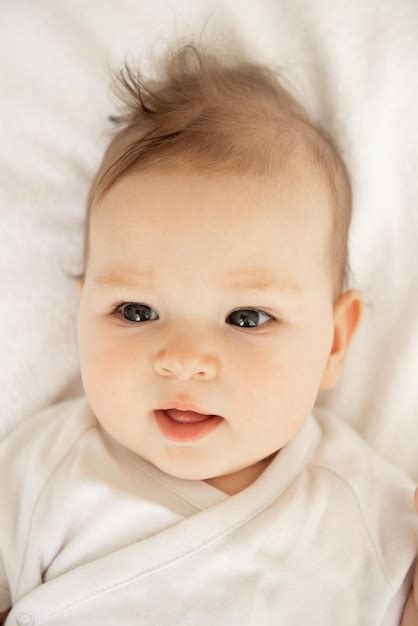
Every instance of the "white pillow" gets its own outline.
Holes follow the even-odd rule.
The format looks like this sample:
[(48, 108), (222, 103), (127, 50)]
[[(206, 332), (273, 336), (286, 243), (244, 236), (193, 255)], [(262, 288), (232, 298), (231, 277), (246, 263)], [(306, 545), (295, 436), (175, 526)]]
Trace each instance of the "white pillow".
[(1, 258), (0, 271), (2, 302), (0, 390), (1, 394), (0, 437), (42, 407), (83, 392), (78, 365), (77, 328), (78, 293), (66, 273), (81, 271), (85, 202), (89, 183), (110, 139), (108, 115), (115, 113), (116, 101), (109, 88), (110, 68), (119, 69), (126, 55), (143, 58), (144, 70), (150, 54), (168, 41), (204, 32), (204, 39), (235, 47), (244, 47), (256, 60), (282, 66), (286, 75), (314, 116), (337, 137), (352, 175), (354, 191), (354, 211), (350, 243), (354, 287), (362, 290), (367, 304), (361, 326), (350, 349), (342, 379), (335, 390), (320, 393), (316, 403), (332, 409), (361, 432), (376, 450), (418, 482), (418, 265), (417, 260), (418, 204), (418, 71), (418, 5), (415, 0), (377, 2), (312, 0), (250, 2), (187, 0), (141, 2), (126, 0), (84, 2), (45, 0), (41, 3), (6, 3), (2, 10), (2, 34), (0, 41), (2, 139), (0, 143)]

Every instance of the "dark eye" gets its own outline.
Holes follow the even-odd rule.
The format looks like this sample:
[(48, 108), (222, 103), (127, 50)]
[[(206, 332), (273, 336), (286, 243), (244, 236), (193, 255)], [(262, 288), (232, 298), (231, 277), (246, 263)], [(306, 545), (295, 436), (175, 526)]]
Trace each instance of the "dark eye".
[[(112, 313), (122, 315), (123, 319), (133, 323), (137, 322), (150, 321), (151, 317), (149, 311), (153, 311), (150, 306), (138, 303), (120, 303), (113, 309)], [(246, 328), (256, 328), (260, 327), (259, 320), (261, 316), (266, 316), (273, 321), (277, 319), (262, 310), (254, 309), (239, 309), (232, 312), (227, 318), (233, 321), (231, 325), (234, 325), (234, 321), (239, 327)], [(261, 324), (261, 326), (268, 325), (269, 321), (265, 324)]]
[(125, 303), (117, 307), (115, 312), (120, 311), (123, 318), (127, 321), (134, 322), (145, 321), (149, 321), (150, 317), (148, 311), (152, 310), (146, 305), (135, 303)]
[[(240, 327), (250, 328), (251, 327), (258, 327), (257, 322), (261, 316), (268, 316), (272, 321), (276, 319), (269, 314), (257, 309), (238, 309), (230, 314), (227, 319), (235, 319)], [(268, 324), (261, 324), (262, 326)]]

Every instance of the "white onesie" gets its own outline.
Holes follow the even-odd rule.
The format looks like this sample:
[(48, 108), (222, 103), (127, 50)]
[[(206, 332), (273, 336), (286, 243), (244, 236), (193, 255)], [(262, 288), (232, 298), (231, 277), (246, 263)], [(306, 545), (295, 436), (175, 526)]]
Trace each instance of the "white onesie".
[(378, 455), (350, 425), (325, 409), (315, 407), (298, 434), (278, 454), (257, 480), (243, 491), (231, 497), (203, 481), (184, 480), (168, 475), (114, 440), (100, 426), (83, 395), (48, 408), (25, 420), (0, 442), (0, 612), (13, 605), (6, 625), (32, 626), (398, 626), (412, 581), (418, 527), (413, 506), (414, 482)]

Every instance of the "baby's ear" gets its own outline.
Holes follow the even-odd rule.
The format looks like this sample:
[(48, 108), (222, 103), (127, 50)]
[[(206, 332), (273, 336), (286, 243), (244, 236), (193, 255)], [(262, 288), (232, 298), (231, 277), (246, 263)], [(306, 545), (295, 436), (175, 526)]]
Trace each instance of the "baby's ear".
[(350, 344), (361, 321), (364, 306), (361, 292), (354, 290), (350, 290), (341, 295), (338, 299), (334, 309), (334, 336), (331, 351), (324, 373), (320, 388), (322, 390), (332, 389), (336, 386), (340, 377)]

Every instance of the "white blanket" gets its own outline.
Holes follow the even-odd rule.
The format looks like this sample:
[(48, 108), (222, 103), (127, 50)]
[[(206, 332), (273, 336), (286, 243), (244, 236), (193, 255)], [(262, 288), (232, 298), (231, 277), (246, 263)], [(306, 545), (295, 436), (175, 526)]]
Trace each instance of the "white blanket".
[(110, 68), (119, 69), (126, 54), (141, 59), (145, 71), (149, 56), (167, 41), (204, 32), (204, 38), (220, 46), (243, 47), (258, 61), (280, 65), (310, 111), (339, 140), (354, 182), (354, 212), (350, 243), (353, 287), (362, 289), (367, 308), (348, 355), (343, 377), (335, 390), (319, 393), (317, 405), (329, 407), (353, 425), (376, 450), (418, 482), (418, 270), (417, 255), (418, 225), (418, 71), (418, 5), (415, 0), (352, 0), (272, 0), (263, 2), (184, 0), (161, 1), (40, 0), (3, 3), (0, 45), (1, 89), (0, 193), (1, 221), (0, 271), (2, 305), (0, 389), (1, 393), (0, 438), (43, 406), (83, 393), (79, 371), (76, 327), (78, 295), (66, 273), (81, 270), (85, 202), (89, 183), (110, 139), (108, 115), (115, 112), (117, 101), (109, 90)]

